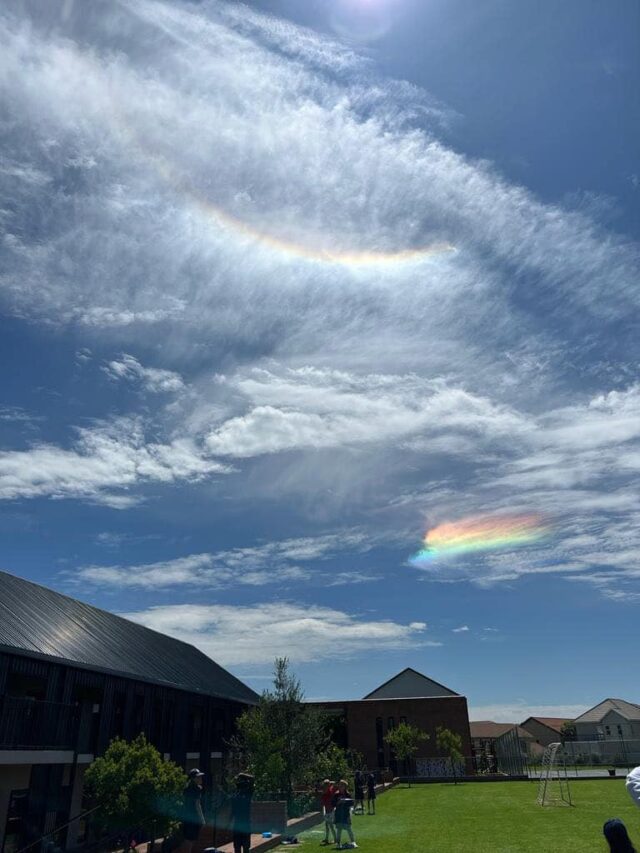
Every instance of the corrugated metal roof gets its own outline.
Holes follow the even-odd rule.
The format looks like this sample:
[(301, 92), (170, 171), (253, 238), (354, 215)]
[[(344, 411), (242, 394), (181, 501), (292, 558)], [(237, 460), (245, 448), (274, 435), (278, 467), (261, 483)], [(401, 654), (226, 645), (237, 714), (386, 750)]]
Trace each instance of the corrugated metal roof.
[(612, 711), (615, 711), (628, 720), (640, 720), (640, 705), (620, 699), (608, 698), (592, 708), (574, 720), (575, 723), (600, 723), (606, 715)]
[(34, 583), (0, 571), (0, 649), (66, 661), (85, 668), (94, 669), (188, 691), (253, 704), (259, 700), (256, 693), (193, 646)]

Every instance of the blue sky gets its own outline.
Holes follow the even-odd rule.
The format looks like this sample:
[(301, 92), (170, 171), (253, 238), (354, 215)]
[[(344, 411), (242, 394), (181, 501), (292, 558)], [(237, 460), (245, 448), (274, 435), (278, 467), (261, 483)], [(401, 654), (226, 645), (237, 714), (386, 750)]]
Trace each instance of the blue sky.
[[(311, 698), (359, 697), (405, 666), (413, 666), (468, 696), (475, 718), (515, 719), (531, 712), (569, 715), (610, 695), (639, 701), (633, 655), (640, 599), (640, 388), (638, 368), (639, 14), (636, 3), (403, 0), (262, 0), (249, 5), (218, 2), (25, 2), (0, 10), (2, 121), (0, 299), (0, 566), (192, 642), (258, 689), (266, 685), (274, 655), (289, 655)], [(417, 566), (408, 563), (430, 528), (472, 517), (503, 518), (514, 514), (539, 516), (551, 535), (523, 546), (452, 555)]]

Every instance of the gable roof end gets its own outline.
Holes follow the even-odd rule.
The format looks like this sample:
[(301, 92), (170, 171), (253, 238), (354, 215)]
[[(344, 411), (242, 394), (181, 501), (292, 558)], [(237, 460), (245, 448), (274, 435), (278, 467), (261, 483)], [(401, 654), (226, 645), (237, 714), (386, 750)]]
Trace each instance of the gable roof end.
[(461, 695), (410, 667), (403, 670), (363, 697), (363, 700), (402, 698), (432, 698)]

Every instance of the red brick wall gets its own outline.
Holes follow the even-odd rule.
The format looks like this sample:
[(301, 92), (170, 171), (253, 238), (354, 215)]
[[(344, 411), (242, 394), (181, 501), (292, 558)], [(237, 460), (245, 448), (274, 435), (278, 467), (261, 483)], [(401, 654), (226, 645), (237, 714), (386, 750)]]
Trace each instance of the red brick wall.
[[(383, 736), (388, 732), (388, 719), (393, 716), (396, 727), (403, 716), (408, 723), (426, 732), (431, 737), (420, 745), (416, 757), (421, 758), (439, 757), (439, 753), (436, 746), (436, 728), (442, 726), (450, 729), (462, 737), (462, 751), (466, 758), (471, 756), (471, 747), (467, 704), (465, 696), (452, 697), (365, 700), (335, 703), (320, 703), (329, 709), (344, 708), (347, 724), (348, 746), (363, 754), (369, 769), (379, 768), (376, 733), (376, 719), (381, 716), (383, 723)], [(389, 747), (384, 743), (384, 766), (389, 766)], [(471, 772), (470, 764), (467, 772)]]

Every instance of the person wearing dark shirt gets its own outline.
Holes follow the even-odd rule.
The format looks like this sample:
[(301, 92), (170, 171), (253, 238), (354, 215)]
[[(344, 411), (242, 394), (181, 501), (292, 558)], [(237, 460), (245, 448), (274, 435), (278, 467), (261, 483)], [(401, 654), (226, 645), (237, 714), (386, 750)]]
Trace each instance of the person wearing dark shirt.
[(364, 773), (360, 770), (355, 771), (354, 784), (354, 798), (355, 802), (354, 807), (354, 814), (357, 812), (364, 813)]
[(367, 794), (368, 814), (375, 814), (376, 790), (376, 784), (374, 772), (370, 772), (367, 777)]
[(183, 792), (183, 813), (182, 832), (184, 841), (181, 847), (181, 853), (190, 853), (193, 842), (197, 840), (200, 834), (201, 828), (205, 823), (202, 805), (202, 785), (204, 774), (196, 768), (190, 771), (188, 775), (189, 781)]
[[(338, 784), (338, 791), (334, 796), (334, 811), (337, 847), (343, 849), (348, 848), (357, 848), (357, 846), (351, 824), (351, 810), (354, 804), (354, 801), (347, 789), (347, 784), (345, 780), (341, 780)], [(350, 844), (342, 848), (341, 839), (343, 830), (349, 835)]]
[(231, 798), (231, 811), (234, 853), (249, 853), (251, 846), (251, 806), (254, 783), (253, 776), (247, 773), (240, 773), (236, 778), (236, 791)]
[(633, 845), (623, 822), (618, 819), (611, 819), (604, 824), (603, 833), (609, 845), (610, 853), (635, 853), (635, 849)]

